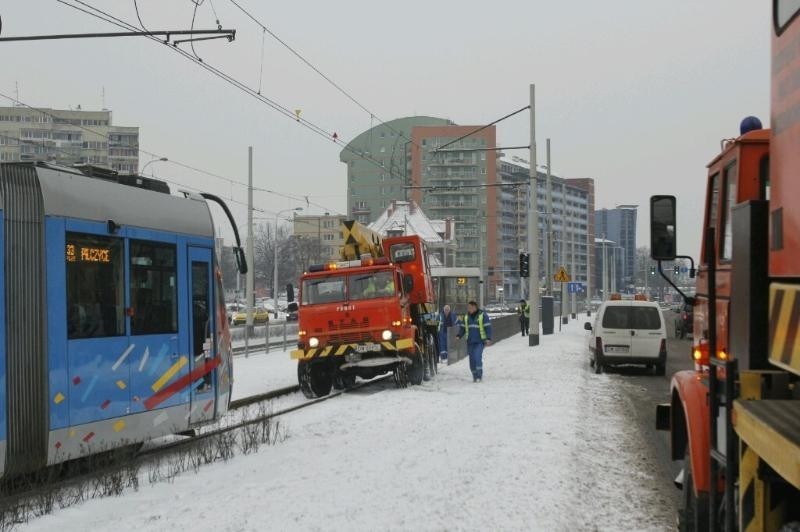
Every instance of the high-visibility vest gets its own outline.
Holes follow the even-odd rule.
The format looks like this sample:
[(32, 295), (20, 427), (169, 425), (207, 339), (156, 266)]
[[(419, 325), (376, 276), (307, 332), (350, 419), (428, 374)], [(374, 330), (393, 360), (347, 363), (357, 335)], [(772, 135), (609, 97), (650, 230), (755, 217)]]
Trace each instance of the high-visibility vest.
[[(487, 338), (483, 320), (484, 313), (481, 309), (478, 314), (478, 325), (481, 340), (486, 340)], [(469, 315), (465, 313), (464, 318), (464, 322), (467, 338), (469, 334), (469, 328), (474, 326), (469, 324)]]
[(527, 304), (521, 305), (520, 304), (521, 314), (525, 316), (523, 317), (529, 318), (530, 316), (530, 305), (526, 303)]

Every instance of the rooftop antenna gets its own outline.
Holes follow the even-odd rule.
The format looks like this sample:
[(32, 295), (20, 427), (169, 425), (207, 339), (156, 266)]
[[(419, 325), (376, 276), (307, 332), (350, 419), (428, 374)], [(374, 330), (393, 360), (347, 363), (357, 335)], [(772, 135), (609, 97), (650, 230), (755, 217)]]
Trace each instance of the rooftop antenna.
[(14, 106), (18, 106), (19, 104), (20, 98), (19, 89), (19, 85), (18, 81), (15, 81), (15, 95), (16, 101), (14, 102)]
[(105, 94), (105, 90), (104, 86), (102, 86), (101, 93), (102, 106), (101, 109), (103, 110), (107, 110), (106, 105)]

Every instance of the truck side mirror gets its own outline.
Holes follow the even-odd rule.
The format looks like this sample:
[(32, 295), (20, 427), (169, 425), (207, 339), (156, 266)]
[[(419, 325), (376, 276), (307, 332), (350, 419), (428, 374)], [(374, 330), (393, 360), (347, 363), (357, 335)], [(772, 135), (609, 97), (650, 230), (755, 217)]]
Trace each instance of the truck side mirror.
[(286, 286), (287, 300), (288, 304), (294, 301), (294, 292), (293, 285), (289, 282)]
[(658, 195), (651, 197), (650, 206), (651, 259), (661, 261), (673, 261), (676, 257), (676, 200), (675, 196)]
[(410, 293), (413, 289), (414, 288), (414, 284), (413, 277), (410, 275), (407, 275), (403, 276), (403, 292), (406, 294)]

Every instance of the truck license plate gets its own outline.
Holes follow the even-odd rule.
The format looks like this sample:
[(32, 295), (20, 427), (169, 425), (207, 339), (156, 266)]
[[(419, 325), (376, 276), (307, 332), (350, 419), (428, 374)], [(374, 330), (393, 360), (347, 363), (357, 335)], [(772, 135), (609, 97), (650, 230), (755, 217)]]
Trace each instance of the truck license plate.
[(380, 344), (374, 343), (363, 343), (365, 344), (360, 344), (356, 346), (356, 352), (361, 353), (372, 352), (381, 350)]

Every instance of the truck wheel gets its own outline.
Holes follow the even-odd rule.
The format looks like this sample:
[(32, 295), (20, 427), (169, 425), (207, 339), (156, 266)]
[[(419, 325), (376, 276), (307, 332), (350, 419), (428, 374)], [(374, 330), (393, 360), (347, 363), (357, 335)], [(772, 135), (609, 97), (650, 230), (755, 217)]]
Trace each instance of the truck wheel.
[(409, 380), (412, 385), (419, 385), (422, 383), (425, 371), (424, 352), (417, 352), (412, 357), (412, 363), (408, 369), (408, 374)]
[(331, 371), (325, 364), (304, 362), (298, 362), (298, 380), (299, 386), (305, 397), (311, 399), (326, 396), (330, 393), (333, 382)]
[(353, 387), (356, 381), (356, 375), (347, 373), (338, 372), (336, 376), (333, 380), (333, 388), (337, 390), (345, 390)]
[(682, 489), (683, 493), (683, 508), (679, 512), (678, 527), (681, 532), (698, 532), (708, 530), (708, 520), (709, 516), (708, 499), (707, 494), (695, 495), (693, 488), (691, 458), (689, 450), (689, 444), (687, 441), (684, 462), (684, 476)]
[(407, 366), (405, 363), (401, 362), (394, 367), (393, 372), (394, 381), (397, 388), (404, 388), (408, 387), (409, 382)]

